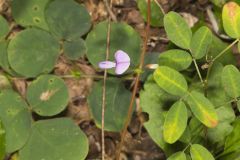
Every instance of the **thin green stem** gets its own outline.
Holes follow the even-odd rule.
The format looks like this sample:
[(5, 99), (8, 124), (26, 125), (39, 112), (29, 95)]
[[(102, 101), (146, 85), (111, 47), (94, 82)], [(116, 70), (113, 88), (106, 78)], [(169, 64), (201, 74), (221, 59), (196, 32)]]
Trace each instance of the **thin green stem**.
[(201, 74), (199, 68), (197, 64), (196, 59), (193, 58), (193, 61), (196, 69), (199, 77), (202, 84), (204, 85), (204, 82)]
[(208, 68), (206, 77), (205, 82), (205, 86), (207, 89), (208, 83), (208, 81), (212, 67), (214, 62), (219, 58), (227, 51), (238, 42), (239, 42), (239, 39), (237, 39), (234, 41), (229, 45), (222, 51), (214, 58), (211, 60), (210, 60)]
[(228, 50), (240, 40), (238, 39), (237, 39), (228, 46), (214, 58), (213, 57), (212, 62), (216, 61), (219, 57), (220, 57)]
[(189, 144), (184, 148), (183, 152), (185, 152), (188, 148), (188, 147), (192, 145), (192, 143), (190, 141)]
[(163, 8), (161, 4), (156, 0), (154, 0), (155, 2), (158, 6), (163, 14), (164, 16), (166, 13)]

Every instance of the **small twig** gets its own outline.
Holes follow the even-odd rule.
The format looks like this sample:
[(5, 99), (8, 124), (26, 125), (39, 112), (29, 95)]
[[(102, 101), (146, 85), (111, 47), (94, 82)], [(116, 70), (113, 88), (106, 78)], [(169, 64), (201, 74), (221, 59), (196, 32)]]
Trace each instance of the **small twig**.
[(116, 22), (117, 20), (116, 16), (115, 15), (112, 11), (112, 5), (111, 3), (109, 7), (109, 5), (107, 1), (108, 0), (103, 0), (109, 15), (110, 16), (112, 20)]
[[(102, 113), (101, 117), (102, 115), (101, 126), (101, 134), (102, 150), (102, 160), (105, 160), (105, 136), (104, 132), (105, 124), (105, 114), (106, 98), (106, 85), (107, 73), (107, 69), (104, 70), (104, 75), (102, 91)], [(110, 45), (110, 41), (111, 25), (111, 19), (109, 15), (108, 19), (107, 34), (107, 40), (106, 44), (107, 42), (106, 51), (106, 56), (105, 60), (107, 61), (109, 59)], [(104, 0), (107, 7), (111, 12), (112, 4), (112, 0), (110, 0), (110, 4), (109, 6), (107, 0)]]
[[(120, 158), (121, 149), (123, 145), (125, 136), (126, 136), (127, 130), (127, 128), (130, 122), (132, 115), (133, 107), (137, 91), (139, 83), (141, 72), (138, 72), (136, 76), (136, 82), (134, 86), (128, 111), (127, 118), (124, 125), (123, 129), (121, 133), (121, 139), (118, 147), (116, 153), (116, 159), (119, 160)], [(139, 70), (142, 70), (144, 65), (144, 60), (147, 48), (147, 44), (149, 37), (150, 26), (151, 8), (151, 0), (148, 0), (147, 7), (148, 8), (147, 25), (145, 33), (145, 37), (143, 46), (141, 55), (140, 60)]]

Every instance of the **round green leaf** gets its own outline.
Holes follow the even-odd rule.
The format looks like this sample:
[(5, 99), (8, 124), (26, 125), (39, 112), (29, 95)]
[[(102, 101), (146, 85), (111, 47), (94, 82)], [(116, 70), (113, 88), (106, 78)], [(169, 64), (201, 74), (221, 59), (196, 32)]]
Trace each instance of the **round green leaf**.
[(190, 46), (192, 55), (195, 59), (200, 59), (206, 55), (208, 51), (210, 46), (212, 43), (212, 34), (210, 30), (206, 27), (204, 26), (200, 28), (194, 33)]
[(167, 158), (169, 159), (166, 160), (187, 160), (186, 157), (185, 153), (183, 152), (178, 152), (174, 154)]
[(168, 112), (164, 122), (163, 131), (164, 140), (168, 143), (172, 144), (176, 142), (181, 136), (184, 132), (186, 128), (187, 124), (188, 115), (187, 113), (187, 109), (185, 105), (182, 101), (175, 102)]
[(0, 93), (0, 110), (1, 110), (0, 114), (0, 118), (2, 121), (6, 131), (6, 149), (7, 153), (11, 153), (17, 150), (18, 150), (24, 146), (27, 140), (30, 133), (31, 121), (31, 116), (29, 110), (28, 112), (28, 107), (25, 101), (18, 94), (11, 90), (5, 90)]
[[(122, 130), (123, 127), (127, 117), (128, 107), (130, 102), (131, 96), (131, 92), (127, 90), (121, 82), (121, 81), (115, 79), (113, 80), (107, 80), (106, 85), (107, 90), (106, 91), (106, 97), (105, 118), (105, 130), (110, 131), (114, 131), (118, 132)], [(101, 129), (101, 123), (102, 115), (101, 117), (102, 99), (102, 86), (103, 82), (99, 80), (94, 86), (88, 98), (88, 102), (90, 107), (90, 110), (97, 126)]]
[[(130, 26), (124, 23), (119, 23), (113, 22), (111, 23), (110, 44), (110, 55), (109, 59), (114, 62), (114, 53), (118, 50), (122, 50), (130, 55), (131, 63), (132, 64), (136, 66), (139, 62), (139, 58), (141, 50), (141, 39), (138, 33)], [(86, 41), (88, 51), (87, 52), (87, 56), (92, 65), (93, 65), (98, 68), (98, 63), (105, 60), (106, 47), (107, 37), (107, 27), (108, 23), (106, 22), (102, 22), (98, 24), (97, 24), (93, 30), (89, 33), (87, 38)]]
[(180, 47), (185, 49), (189, 49), (190, 48), (190, 44), (192, 36), (192, 33), (190, 28), (187, 23), (178, 13), (172, 11), (165, 15), (164, 20), (164, 27), (166, 31), (167, 35), (168, 38), (175, 44)]
[[(151, 18), (150, 24), (155, 27), (158, 27), (163, 26), (163, 18), (164, 16), (160, 8), (156, 2), (155, 0), (151, 0), (151, 16), (150, 20)], [(138, 0), (137, 2), (139, 10), (140, 10), (141, 15), (142, 15), (145, 22), (147, 21), (147, 1), (145, 0)]]
[(86, 54), (87, 50), (85, 42), (83, 39), (77, 39), (79, 40), (71, 41), (65, 41), (64, 44), (63, 48), (64, 50), (64, 55), (68, 58), (72, 60), (76, 60), (85, 54)]
[(3, 125), (0, 119), (0, 160), (3, 160), (5, 156), (6, 152), (5, 154), (6, 145), (5, 134), (5, 130)]
[(173, 95), (179, 96), (183, 96), (187, 93), (188, 87), (187, 83), (183, 75), (182, 75), (177, 71), (173, 69), (166, 66), (159, 66), (155, 71), (153, 75), (156, 82), (162, 89), (169, 93)]
[(64, 110), (68, 103), (68, 91), (67, 87), (62, 79), (61, 79), (56, 76), (52, 75), (42, 75), (32, 82), (29, 86), (27, 92), (27, 99), (32, 109), (38, 114), (44, 116), (52, 116), (57, 114)]
[(34, 77), (42, 73), (47, 73), (51, 71), (52, 70), (59, 55), (59, 45), (58, 43), (49, 33), (39, 29), (33, 28), (29, 28), (17, 34), (15, 38), (10, 41), (8, 48), (8, 57), (10, 65), (16, 72), (26, 77)]
[(10, 66), (8, 59), (7, 46), (8, 48), (8, 41), (0, 41), (0, 65), (2, 69), (11, 75), (18, 76), (20, 75), (18, 74), (14, 71), (12, 69)]
[(198, 144), (193, 144), (190, 149), (190, 152), (192, 160), (215, 160), (212, 154), (204, 147)]
[(5, 18), (1, 15), (0, 16), (0, 29), (1, 27), (0, 32), (0, 40), (4, 38), (5, 38), (6, 34), (7, 35), (9, 31), (9, 25)]
[(179, 71), (187, 69), (191, 64), (192, 63), (192, 59), (191, 55), (187, 52), (182, 50), (174, 49), (163, 52), (163, 53), (160, 54), (159, 59), (158, 65), (159, 64), (161, 66), (167, 66)]
[(67, 118), (56, 118), (58, 119), (44, 120), (36, 122), (32, 127), (32, 131), (28, 141), (26, 145), (20, 150), (20, 159), (23, 160), (84, 160), (87, 155), (89, 146), (88, 145), (88, 140), (86, 136), (80, 129), (77, 125), (75, 125), (73, 121)]
[(223, 25), (225, 31), (230, 37), (235, 38), (240, 38), (240, 8), (238, 4), (234, 2), (229, 2), (224, 5), (222, 13)]
[(224, 89), (229, 96), (233, 98), (236, 98), (240, 96), (240, 74), (238, 70), (235, 66), (231, 65), (228, 65), (223, 68), (221, 79), (222, 81), (222, 87), (223, 85)]
[(48, 30), (48, 27), (45, 20), (45, 16), (44, 14), (45, 8), (49, 2), (51, 0), (26, 0), (22, 1), (16, 0), (12, 0), (11, 7), (13, 16), (16, 22), (21, 25), (25, 27), (31, 26), (35, 26), (43, 29)]
[(91, 18), (88, 12), (85, 7), (79, 4), (73, 0), (67, 0), (69, 1), (63, 0), (55, 0), (49, 4), (47, 8), (45, 13), (47, 22), (50, 30), (58, 39), (65, 40), (72, 40), (79, 39), (80, 37), (88, 32), (91, 26)]
[(212, 103), (202, 94), (198, 92), (194, 91), (192, 91), (187, 98), (187, 102), (189, 105), (193, 113), (199, 121), (200, 121), (208, 127), (213, 128), (217, 126), (218, 122), (218, 117), (215, 109)]

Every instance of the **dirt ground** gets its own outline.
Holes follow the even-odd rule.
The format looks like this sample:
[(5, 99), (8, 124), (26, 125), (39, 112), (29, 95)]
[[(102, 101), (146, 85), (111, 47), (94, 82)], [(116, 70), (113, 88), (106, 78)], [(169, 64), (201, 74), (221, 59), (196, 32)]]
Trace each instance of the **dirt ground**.
[[(92, 78), (87, 78), (83, 79), (64, 79), (68, 87), (71, 99), (67, 109), (59, 116), (67, 116), (73, 118), (75, 121), (87, 135), (90, 143), (90, 149), (86, 160), (100, 159), (101, 155), (101, 130), (96, 127), (89, 113), (87, 101), (87, 97), (94, 82)], [(141, 118), (136, 114), (134, 114), (131, 124), (128, 129), (127, 137), (125, 139), (125, 143), (121, 155), (122, 159), (143, 160), (165, 160), (164, 154), (161, 150), (151, 139), (146, 131), (142, 126)], [(144, 32), (145, 24), (137, 7), (136, 0), (113, 0), (113, 11), (114, 15), (118, 21), (124, 21), (136, 29), (144, 39)], [(193, 16), (197, 17), (197, 14), (201, 13), (206, 14), (206, 8), (211, 4), (206, 0), (158, 0), (162, 5), (166, 13), (167, 11), (173, 10), (185, 14), (190, 23), (195, 20)], [(78, 69), (87, 74), (94, 74), (95, 71), (88, 62), (86, 58), (80, 59), (77, 61), (71, 62), (61, 55), (55, 67), (54, 74), (59, 75), (63, 75), (70, 74), (70, 70), (74, 69)], [(77, 0), (80, 2), (85, 4), (92, 17), (93, 25), (108, 18), (108, 13), (102, 1), (98, 0)], [(148, 44), (148, 51), (153, 51), (160, 52), (165, 49), (168, 42), (163, 28), (151, 28), (150, 33), (151, 37)], [(106, 152), (108, 159), (114, 159), (117, 144), (119, 143), (120, 137), (119, 133), (114, 133), (106, 132)], [(8, 20), (12, 27), (11, 36), (23, 28), (21, 28), (15, 24), (11, 16), (11, 11), (8, 0), (0, 0), (0, 13), (4, 15)], [(14, 83), (15, 88), (24, 96), (26, 91), (26, 88), (28, 84), (28, 80), (15, 80)], [(35, 116), (35, 119), (41, 119), (41, 117)]]

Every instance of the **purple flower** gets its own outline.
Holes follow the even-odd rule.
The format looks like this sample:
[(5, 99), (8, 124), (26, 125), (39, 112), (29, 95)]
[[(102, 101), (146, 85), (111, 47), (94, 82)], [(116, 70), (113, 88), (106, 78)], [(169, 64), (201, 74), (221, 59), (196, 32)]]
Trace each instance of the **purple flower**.
[(104, 69), (116, 68), (115, 69), (115, 73), (119, 75), (122, 74), (129, 68), (130, 64), (130, 56), (129, 58), (128, 54), (121, 50), (117, 50), (119, 51), (115, 52), (115, 62), (109, 61), (103, 61), (99, 63), (99, 68)]

